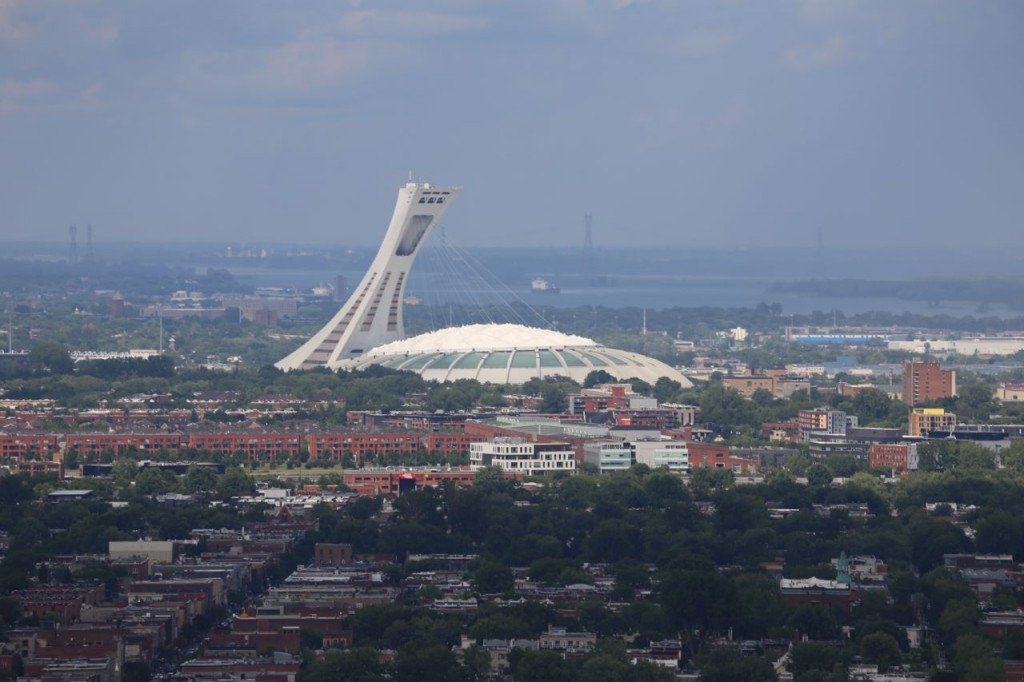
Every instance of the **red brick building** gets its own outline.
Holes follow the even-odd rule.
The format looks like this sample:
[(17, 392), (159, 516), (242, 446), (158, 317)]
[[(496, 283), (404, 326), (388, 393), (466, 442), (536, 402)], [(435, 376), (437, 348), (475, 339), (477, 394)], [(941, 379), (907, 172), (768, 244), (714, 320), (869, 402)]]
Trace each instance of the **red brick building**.
[(910, 443), (882, 444), (877, 443), (870, 446), (868, 454), (869, 467), (889, 469), (897, 473), (904, 473), (917, 468), (916, 457), (916, 444)]
[(403, 432), (401, 433), (350, 433), (312, 434), (308, 436), (309, 456), (310, 461), (323, 460), (340, 461), (345, 454), (351, 454), (357, 463), (367, 456), (373, 457), (389, 453), (410, 454), (419, 452), (421, 448), (420, 434)]
[(38, 618), (55, 618), (64, 625), (69, 625), (78, 621), (83, 603), (94, 605), (103, 597), (102, 587), (98, 589), (67, 585), (54, 586), (44, 585), (16, 591), (11, 594), (18, 602), (23, 613), (27, 616), (34, 616)]
[(942, 370), (938, 363), (912, 361), (904, 365), (902, 376), (902, 399), (904, 403), (911, 407), (924, 403), (954, 396), (956, 392), (956, 381), (955, 372), (951, 370)]
[(64, 477), (64, 465), (63, 461), (43, 461), (29, 460), (17, 462), (16, 471), (20, 474), (26, 474), (29, 476), (36, 476), (48, 474), (56, 475), (59, 479)]
[(728, 446), (714, 443), (702, 443), (689, 441), (687, 445), (690, 469), (705, 468), (726, 469), (741, 474), (753, 474), (757, 472), (758, 464), (753, 460), (733, 455)]
[(67, 450), (76, 452), (82, 459), (95, 459), (107, 452), (112, 452), (115, 458), (120, 456), (129, 451), (154, 451), (162, 449), (172, 451), (178, 451), (181, 447), (183, 437), (179, 434), (157, 433), (122, 433), (118, 434), (100, 433), (69, 434), (66, 438)]
[(784, 579), (780, 580), (780, 589), (783, 601), (790, 606), (798, 606), (804, 604), (815, 604), (838, 609), (848, 614), (852, 612), (852, 606), (857, 597), (856, 593), (849, 584), (836, 581), (813, 578), (805, 579)]
[(361, 470), (355, 471), (345, 471), (343, 483), (355, 492), (365, 495), (397, 495), (405, 485), (421, 488), (428, 486), (439, 486), (449, 482), (464, 486), (472, 485), (474, 474), (468, 468), (452, 471), (406, 471), (402, 472)]
[(316, 543), (314, 551), (314, 564), (318, 566), (338, 566), (352, 563), (353, 557), (352, 548), (352, 544), (332, 543)]
[(0, 436), (0, 456), (4, 461), (31, 459), (51, 459), (54, 453), (59, 452), (59, 436), (55, 434), (7, 434)]
[(486, 440), (482, 435), (461, 433), (436, 433), (425, 436), (423, 443), (425, 449), (429, 452), (437, 452), (448, 455), (462, 453), (468, 453), (471, 443), (480, 442)]
[(274, 433), (258, 432), (234, 432), (232, 433), (219, 433), (191, 434), (188, 438), (188, 447), (200, 450), (224, 454), (241, 454), (251, 461), (287, 459), (298, 459), (302, 445), (302, 436), (298, 434), (278, 432)]

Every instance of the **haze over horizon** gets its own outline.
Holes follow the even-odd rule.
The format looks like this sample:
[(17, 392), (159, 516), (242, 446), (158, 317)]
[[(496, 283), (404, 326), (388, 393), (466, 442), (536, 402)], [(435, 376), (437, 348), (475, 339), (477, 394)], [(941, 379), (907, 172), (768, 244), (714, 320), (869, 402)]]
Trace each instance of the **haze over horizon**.
[(0, 239), (65, 241), (69, 224), (92, 224), (100, 240), (376, 244), (387, 223), (397, 187), (409, 178), (466, 188), (443, 220), (451, 240), (470, 246), (573, 246), (582, 243), (584, 211), (593, 213), (594, 244), (679, 247), (813, 246), (819, 228), (828, 247), (876, 242), (881, 246), (995, 244), (1019, 248), (1024, 215), (1024, 89), (1018, 84), (1024, 60), (1024, 4), (1010, 0), (964, 3), (947, 0), (889, 3), (830, 0), (679, 2), (672, 0), (559, 0), (485, 3), (462, 0), (363, 2), (276, 3), (259, 0), (158, 3), (87, 0), (0, 0), (0, 232)]

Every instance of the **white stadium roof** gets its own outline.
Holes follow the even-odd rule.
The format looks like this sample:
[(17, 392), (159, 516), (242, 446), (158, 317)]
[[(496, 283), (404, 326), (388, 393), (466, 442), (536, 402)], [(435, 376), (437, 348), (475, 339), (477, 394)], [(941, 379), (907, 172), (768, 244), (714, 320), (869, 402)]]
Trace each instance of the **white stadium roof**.
[(566, 376), (581, 383), (591, 371), (603, 370), (619, 380), (638, 378), (653, 384), (663, 376), (687, 386), (693, 385), (679, 372), (665, 363), (637, 353), (607, 348), (588, 338), (514, 324), (478, 324), (444, 329), (376, 347), (359, 357), (344, 361), (339, 367), (346, 369), (358, 369), (373, 365), (416, 372), (428, 380), (447, 381), (474, 379), (484, 383), (520, 384), (535, 378), (549, 376)]

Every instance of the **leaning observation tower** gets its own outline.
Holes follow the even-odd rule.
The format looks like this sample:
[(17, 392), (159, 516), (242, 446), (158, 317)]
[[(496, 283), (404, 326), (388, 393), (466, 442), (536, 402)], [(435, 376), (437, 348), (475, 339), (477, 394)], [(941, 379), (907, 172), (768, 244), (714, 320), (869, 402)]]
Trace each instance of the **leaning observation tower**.
[(276, 367), (286, 370), (322, 367), (337, 368), (343, 361), (354, 358), (375, 347), (404, 338), (403, 309), (404, 291), (408, 275), (421, 245), (450, 203), (460, 193), (460, 188), (432, 186), (428, 183), (410, 183), (400, 188), (392, 218), (379, 250), (369, 269), (351, 296), (331, 320), (298, 349), (276, 363)]

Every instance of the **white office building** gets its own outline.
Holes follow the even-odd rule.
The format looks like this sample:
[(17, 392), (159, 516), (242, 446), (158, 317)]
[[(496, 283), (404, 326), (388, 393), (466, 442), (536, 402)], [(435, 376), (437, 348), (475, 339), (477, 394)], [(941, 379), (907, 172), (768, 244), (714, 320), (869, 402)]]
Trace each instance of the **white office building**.
[(636, 462), (644, 464), (652, 468), (666, 468), (673, 472), (684, 473), (689, 472), (689, 456), (686, 441), (662, 440), (650, 440), (648, 441), (638, 441), (633, 445), (636, 453)]
[(597, 441), (584, 444), (584, 461), (598, 467), (598, 471), (603, 474), (618, 471), (627, 471), (635, 462), (635, 453), (631, 444), (618, 441)]
[(470, 466), (473, 471), (489, 466), (496, 466), (508, 472), (517, 473), (527, 476), (540, 476), (563, 472), (575, 473), (576, 467), (575, 452), (568, 443), (543, 443), (529, 442), (522, 438), (496, 438), (489, 441), (470, 444)]

